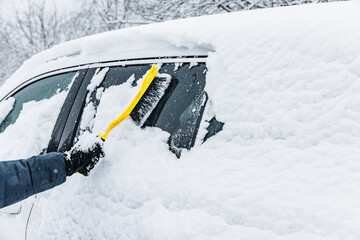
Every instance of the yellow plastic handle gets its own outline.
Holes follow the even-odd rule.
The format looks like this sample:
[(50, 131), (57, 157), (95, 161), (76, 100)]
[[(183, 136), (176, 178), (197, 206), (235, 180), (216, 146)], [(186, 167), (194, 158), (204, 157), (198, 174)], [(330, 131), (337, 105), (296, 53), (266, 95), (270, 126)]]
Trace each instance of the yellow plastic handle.
[(128, 117), (135, 107), (136, 105), (139, 101), (157, 74), (157, 70), (158, 66), (154, 65), (153, 65), (146, 75), (142, 83), (141, 89), (140, 90), (125, 111), (116, 119), (109, 125), (105, 133), (104, 134), (100, 133), (99, 132), (99, 136), (101, 137), (101, 139), (105, 140), (112, 129), (114, 128), (124, 120)]

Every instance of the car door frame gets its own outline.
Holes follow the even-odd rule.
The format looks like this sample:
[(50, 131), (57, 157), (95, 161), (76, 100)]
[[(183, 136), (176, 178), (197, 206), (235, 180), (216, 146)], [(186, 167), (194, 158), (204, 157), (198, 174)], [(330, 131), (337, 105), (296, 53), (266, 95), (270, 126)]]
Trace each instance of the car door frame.
[(36, 76), (24, 82), (16, 87), (3, 97), (0, 101), (5, 100), (13, 96), (20, 91), (33, 84), (40, 81), (44, 80), (49, 77), (55, 76), (60, 74), (77, 71), (78, 73), (75, 79), (71, 84), (69, 91), (62, 106), (54, 126), (51, 137), (48, 144), (48, 149), (47, 147), (46, 152), (53, 152), (57, 151), (57, 145), (58, 147), (63, 132), (66, 126), (71, 110), (73, 106), (76, 101), (78, 92), (80, 88), (84, 86), (84, 78), (87, 74), (89, 68), (89, 64), (85, 65), (60, 69), (44, 73)]
[[(46, 81), (45, 78), (55, 76), (63, 73), (74, 72), (74, 71), (78, 72), (76, 77), (71, 84), (69, 91), (62, 106), (54, 126), (52, 135), (49, 141), (49, 147), (52, 144), (58, 144), (56, 137), (62, 132), (65, 126), (69, 114), (77, 93), (79, 89), (83, 82), (85, 76), (88, 70), (88, 64), (83, 66), (71, 67), (64, 69), (60, 69), (55, 71), (47, 72), (32, 78), (24, 82), (16, 87), (3, 97), (1, 101), (5, 100), (13, 96), (20, 91), (33, 84), (40, 81)], [(13, 212), (2, 212), (9, 215), (9, 217), (19, 214), (25, 210), (29, 220), (31, 213), (32, 209), (23, 209), (22, 206), (18, 206), (18, 210)], [(25, 229), (25, 234), (26, 236), (27, 223)], [(46, 152), (50, 152), (48, 148)]]

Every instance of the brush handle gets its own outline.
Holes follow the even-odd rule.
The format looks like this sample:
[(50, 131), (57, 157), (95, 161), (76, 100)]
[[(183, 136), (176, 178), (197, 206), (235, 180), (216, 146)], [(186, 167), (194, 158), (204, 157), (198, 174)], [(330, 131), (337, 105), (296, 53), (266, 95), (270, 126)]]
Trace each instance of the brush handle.
[(133, 110), (143, 95), (150, 85), (157, 74), (157, 70), (158, 66), (154, 65), (153, 65), (149, 71), (147, 73), (142, 83), (141, 89), (140, 90), (125, 111), (117, 118), (112, 122), (109, 125), (104, 134), (103, 133), (99, 133), (99, 137), (103, 140), (105, 141), (110, 131), (127, 118)]

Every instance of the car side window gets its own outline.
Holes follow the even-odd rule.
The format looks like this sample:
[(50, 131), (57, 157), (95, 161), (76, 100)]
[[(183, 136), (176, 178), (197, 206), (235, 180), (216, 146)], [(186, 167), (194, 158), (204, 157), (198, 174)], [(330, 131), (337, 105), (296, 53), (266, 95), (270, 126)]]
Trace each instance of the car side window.
[(71, 72), (62, 74), (46, 78), (32, 84), (24, 88), (17, 92), (12, 96), (15, 100), (13, 108), (0, 125), (0, 133), (4, 131), (6, 128), (12, 124), (14, 124), (19, 116), (24, 104), (28, 102), (35, 101), (39, 101), (44, 99), (48, 99), (57, 94), (63, 91), (68, 89), (70, 84), (75, 77), (78, 72)]
[(173, 77), (170, 85), (166, 92), (145, 123), (144, 126), (154, 126), (170, 133), (169, 144), (170, 150), (180, 157), (182, 149), (189, 149), (194, 146), (200, 123), (207, 100), (207, 95), (204, 90), (205, 86), (206, 68), (205, 63), (200, 63), (195, 66), (189, 63), (185, 63), (180, 66), (172, 64), (168, 64), (162, 67), (162, 71), (171, 75)]
[(169, 141), (170, 149), (178, 156), (180, 156), (182, 148), (186, 149), (190, 149), (194, 145), (201, 118), (203, 114), (204, 108), (207, 101), (207, 94), (204, 92), (203, 94), (199, 94), (187, 107), (181, 114), (179, 117), (179, 124), (176, 129), (171, 135)]
[[(194, 144), (202, 116), (207, 100), (207, 95), (204, 90), (205, 84), (206, 67), (204, 63), (193, 64), (187, 63), (180, 64), (178, 63), (164, 63), (159, 70), (159, 74), (166, 74), (171, 76), (171, 80), (169, 85), (161, 99), (142, 126), (143, 127), (158, 127), (170, 133), (169, 144), (170, 150), (179, 157), (181, 153), (181, 149), (190, 149)], [(133, 80), (129, 87), (133, 87), (142, 83), (137, 81), (152, 67), (147, 64), (145, 65), (138, 65), (114, 67), (109, 68), (97, 91), (93, 91), (88, 98), (88, 104), (91, 104), (91, 109), (96, 108), (102, 100), (98, 97), (100, 92), (105, 91), (112, 86), (121, 85), (133, 78)], [(142, 115), (138, 113), (139, 109), (136, 107), (129, 116), (136, 122), (144, 122), (138, 117)], [(79, 127), (78, 136), (84, 131), (89, 129)], [(161, 81), (161, 78), (155, 78), (154, 81)], [(100, 72), (104, 69), (98, 69), (97, 72)], [(88, 114), (84, 114), (86, 117), (88, 120)]]

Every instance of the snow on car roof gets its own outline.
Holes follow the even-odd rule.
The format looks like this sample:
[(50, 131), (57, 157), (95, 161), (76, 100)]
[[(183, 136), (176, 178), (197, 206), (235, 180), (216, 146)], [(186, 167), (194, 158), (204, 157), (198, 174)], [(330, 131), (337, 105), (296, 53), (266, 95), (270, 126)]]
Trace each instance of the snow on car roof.
[[(1, 88), (0, 99), (15, 87), (33, 77), (53, 70), (90, 63), (126, 59), (169, 56), (204, 55), (215, 51), (217, 56), (223, 56), (224, 63), (228, 66), (232, 65), (231, 57), (236, 55), (233, 51), (230, 55), (224, 55), (227, 49), (235, 46), (242, 59), (246, 61), (245, 55), (249, 54), (257, 44), (265, 44), (266, 48), (261, 48), (265, 56), (280, 54), (274, 52), (273, 44), (283, 44), (283, 50), (287, 47), (302, 48), (305, 53), (308, 48), (316, 48), (316, 42), (311, 43), (314, 37), (312, 33), (323, 33), (324, 38), (336, 35), (339, 41), (339, 49), (343, 46), (351, 47), (347, 43), (352, 29), (356, 36), (358, 17), (356, 13), (359, 3), (353, 2), (311, 5), (249, 11), (185, 19), (141, 26), (93, 35), (63, 43), (35, 55), (21, 66)], [(227, 46), (235, 38), (234, 46)], [(324, 44), (320, 42), (320, 49)]]

